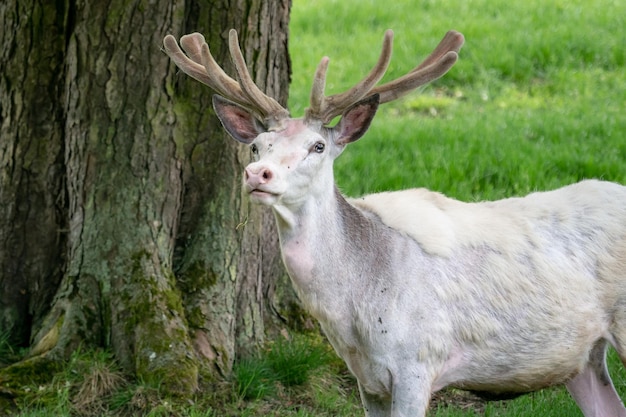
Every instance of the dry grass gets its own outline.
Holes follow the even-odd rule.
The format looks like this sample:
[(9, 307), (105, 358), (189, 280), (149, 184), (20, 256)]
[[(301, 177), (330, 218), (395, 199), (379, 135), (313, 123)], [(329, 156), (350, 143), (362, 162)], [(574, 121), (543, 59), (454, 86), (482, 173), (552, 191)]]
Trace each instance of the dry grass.
[(107, 401), (112, 395), (120, 390), (126, 383), (126, 381), (122, 373), (110, 368), (109, 364), (101, 362), (95, 362), (84, 378), (72, 400), (72, 408), (78, 415), (85, 416), (101, 416), (108, 410)]

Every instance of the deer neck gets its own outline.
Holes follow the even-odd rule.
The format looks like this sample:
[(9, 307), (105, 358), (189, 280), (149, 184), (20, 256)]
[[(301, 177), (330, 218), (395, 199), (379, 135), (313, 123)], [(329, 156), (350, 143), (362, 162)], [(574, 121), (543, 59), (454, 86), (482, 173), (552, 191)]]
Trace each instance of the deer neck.
[[(297, 206), (274, 205), (273, 209), (277, 223), (281, 247), (295, 245), (302, 243), (320, 246), (329, 243), (329, 239), (338, 244), (346, 238), (342, 235), (346, 227), (345, 223), (346, 211), (354, 211), (359, 212), (346, 201), (337, 188), (333, 186), (331, 190), (323, 195), (313, 196)], [(347, 218), (353, 217), (354, 213)]]
[(360, 265), (349, 265), (356, 259), (364, 259), (361, 255), (371, 244), (370, 222), (361, 212), (349, 204), (334, 186), (331, 193), (324, 198), (310, 199), (303, 205), (295, 209), (282, 206), (275, 206), (274, 211), (277, 221), (283, 260), (296, 290), (306, 309), (322, 322), (336, 321), (338, 315), (347, 314), (353, 299), (353, 286), (350, 282), (354, 277), (352, 273), (359, 270)]

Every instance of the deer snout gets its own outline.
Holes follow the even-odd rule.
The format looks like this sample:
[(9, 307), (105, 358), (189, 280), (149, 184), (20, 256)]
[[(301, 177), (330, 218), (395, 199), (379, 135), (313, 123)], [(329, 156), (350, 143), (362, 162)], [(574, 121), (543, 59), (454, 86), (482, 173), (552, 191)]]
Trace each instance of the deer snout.
[(256, 166), (250, 165), (244, 169), (244, 179), (246, 183), (251, 190), (257, 189), (260, 185), (266, 184), (270, 182), (274, 176), (273, 172), (269, 167), (265, 166)]

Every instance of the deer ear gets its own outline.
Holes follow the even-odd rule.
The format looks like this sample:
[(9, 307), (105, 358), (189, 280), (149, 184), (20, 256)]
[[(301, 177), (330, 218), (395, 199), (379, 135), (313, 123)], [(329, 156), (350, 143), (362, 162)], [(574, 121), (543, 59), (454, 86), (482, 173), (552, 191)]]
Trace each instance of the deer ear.
[(333, 129), (336, 133), (337, 137), (336, 142), (339, 145), (345, 145), (355, 141), (362, 137), (369, 127), (371, 122), (375, 115), (379, 104), (380, 99), (379, 94), (375, 94), (356, 103), (347, 109), (343, 114), (340, 120)]
[(219, 95), (213, 95), (213, 106), (217, 116), (228, 133), (236, 140), (245, 144), (249, 144), (260, 134), (266, 131), (261, 124), (252, 113), (238, 104), (226, 99)]

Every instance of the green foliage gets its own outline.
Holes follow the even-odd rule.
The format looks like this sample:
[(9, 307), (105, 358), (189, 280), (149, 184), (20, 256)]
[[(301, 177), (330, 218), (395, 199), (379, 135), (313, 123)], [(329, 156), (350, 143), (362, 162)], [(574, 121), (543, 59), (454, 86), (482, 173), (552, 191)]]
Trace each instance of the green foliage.
[(234, 406), (226, 406), (222, 412), (226, 416), (254, 416), (263, 415), (287, 417), (321, 417), (350, 416), (359, 415), (363, 413), (354, 379), (349, 374), (344, 363), (333, 353), (326, 340), (318, 334), (294, 334), (287, 340), (281, 336), (268, 344), (262, 355), (235, 363), (233, 388), (237, 401)]
[(248, 358), (240, 361), (233, 367), (233, 374), (235, 381), (236, 394), (243, 399), (254, 400), (262, 398), (275, 392), (273, 373), (271, 368), (266, 361), (261, 358)]
[(17, 355), (17, 349), (12, 345), (10, 337), (11, 333), (7, 330), (5, 330), (0, 327), (0, 366), (2, 366), (12, 362)]
[[(161, 417), (213, 417), (222, 416), (206, 404), (190, 405), (189, 399), (171, 398), (164, 395), (162, 387), (157, 381), (133, 381), (122, 372), (110, 352), (102, 350), (93, 350), (85, 351), (79, 349), (73, 353), (70, 359), (62, 366), (44, 368), (41, 364), (36, 368), (39, 378), (25, 381), (20, 387), (20, 395), (16, 397), (15, 404), (0, 408), (0, 416), (31, 417), (50, 416), (113, 417), (140, 416)], [(10, 393), (3, 384), (1, 394)], [(8, 410), (13, 410), (12, 414), (4, 414)]]
[[(144, 380), (133, 380), (123, 373), (110, 352), (101, 350), (77, 350), (66, 363), (62, 364), (48, 361), (24, 362), (18, 367), (11, 368), (13, 373), (19, 372), (20, 381), (16, 386), (20, 394), (13, 405), (8, 404), (17, 411), (13, 415), (22, 417), (55, 416), (98, 416), (203, 417), (259, 415), (269, 402), (291, 397), (295, 401), (292, 407), (277, 406), (279, 416), (333, 416), (339, 410), (359, 410), (358, 399), (353, 391), (353, 381), (348, 382), (339, 376), (332, 376), (337, 373), (345, 375), (345, 366), (334, 355), (327, 342), (318, 334), (295, 334), (287, 340), (281, 336), (277, 341), (269, 342), (259, 357), (240, 361), (234, 368), (234, 380), (230, 387), (205, 386), (193, 403), (186, 397), (174, 398), (164, 395), (163, 384), (156, 379)], [(299, 405), (299, 401), (307, 404), (303, 410)], [(238, 401), (230, 402), (233, 397)], [(4, 384), (4, 389), (11, 387)]]
[(240, 398), (249, 399), (259, 399), (276, 392), (276, 383), (280, 383), (284, 387), (295, 387), (305, 383), (313, 372), (329, 365), (333, 357), (327, 345), (322, 343), (317, 339), (304, 335), (293, 335), (290, 340), (280, 338), (269, 344), (267, 349), (258, 358), (249, 358), (242, 360), (235, 364), (233, 372), (235, 377), (237, 394)]
[(329, 364), (331, 357), (326, 345), (319, 343), (311, 343), (311, 339), (301, 335), (294, 335), (291, 340), (279, 339), (272, 344), (266, 355), (267, 362), (274, 373), (278, 381), (288, 387), (300, 385), (304, 383), (308, 378), (311, 372), (321, 367)]
[(35, 370), (41, 377), (22, 387), (23, 393), (19, 400), (19, 407), (37, 413), (43, 409), (51, 415), (57, 415), (62, 416), (74, 414), (87, 415), (97, 415), (107, 408), (105, 404), (111, 394), (121, 387), (124, 383), (124, 378), (109, 353), (102, 351), (83, 351), (79, 349), (73, 353), (69, 361), (63, 366), (56, 366), (51, 368), (46, 372), (39, 364)]

